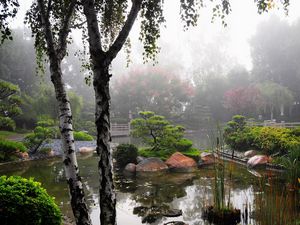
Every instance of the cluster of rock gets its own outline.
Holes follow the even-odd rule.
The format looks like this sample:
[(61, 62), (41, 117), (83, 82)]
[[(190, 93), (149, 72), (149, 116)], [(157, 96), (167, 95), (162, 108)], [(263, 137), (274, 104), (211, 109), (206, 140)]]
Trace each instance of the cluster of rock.
[(186, 156), (179, 152), (176, 152), (169, 157), (165, 162), (158, 158), (154, 157), (147, 158), (139, 157), (137, 159), (138, 164), (131, 163), (127, 164), (124, 170), (127, 172), (133, 173), (138, 172), (156, 172), (161, 171), (159, 172), (170, 170), (170, 171), (179, 172), (192, 172), (196, 170), (198, 166), (206, 165), (211, 164), (215, 162), (215, 155), (211, 153), (200, 154), (200, 158), (201, 158), (198, 163), (192, 158)]

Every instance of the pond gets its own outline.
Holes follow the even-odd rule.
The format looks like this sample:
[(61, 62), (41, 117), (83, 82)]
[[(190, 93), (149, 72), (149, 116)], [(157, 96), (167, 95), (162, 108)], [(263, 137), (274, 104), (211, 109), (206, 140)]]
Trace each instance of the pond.
[[(212, 166), (209, 168), (201, 168), (193, 173), (170, 173), (141, 176), (125, 176), (123, 173), (116, 171), (114, 175), (117, 193), (117, 220), (119, 225), (138, 225), (142, 224), (143, 217), (138, 217), (137, 212), (138, 206), (143, 206), (148, 207), (155, 206), (181, 209), (183, 213), (182, 216), (175, 218), (161, 218), (150, 224), (163, 224), (167, 222), (176, 220), (183, 221), (190, 225), (195, 225), (208, 224), (201, 217), (203, 207), (212, 204), (213, 200), (213, 193), (214, 170)], [(273, 173), (266, 171), (258, 171), (268, 179), (261, 181), (245, 168), (234, 164), (227, 164), (231, 172), (231, 180), (227, 173), (225, 182), (226, 200), (230, 189), (230, 197), (232, 205), (244, 212), (246, 207), (249, 215), (245, 215), (241, 223), (254, 225), (262, 224), (271, 225), (278, 224), (287, 225), (287, 222), (276, 222), (276, 220), (281, 221), (289, 221), (289, 224), (296, 224), (300, 217), (299, 210), (299, 195), (295, 192), (283, 192), (285, 185), (280, 174)], [(68, 192), (63, 170), (62, 164), (59, 159), (44, 160), (18, 163), (0, 167), (0, 175), (20, 175), (26, 177), (33, 177), (43, 185), (51, 195), (55, 196), (56, 201), (61, 208), (64, 214), (72, 216), (70, 205)], [(79, 156), (78, 161), (80, 166), (80, 170), (86, 190), (87, 198), (91, 213), (92, 220), (94, 225), (99, 224), (98, 190), (97, 155), (84, 156), (86, 157)], [(266, 207), (261, 206), (266, 203)]]

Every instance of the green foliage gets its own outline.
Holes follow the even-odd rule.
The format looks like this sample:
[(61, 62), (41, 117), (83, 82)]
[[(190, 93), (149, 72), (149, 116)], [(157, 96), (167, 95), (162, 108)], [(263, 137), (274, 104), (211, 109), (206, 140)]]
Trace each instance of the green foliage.
[(7, 176), (0, 176), (0, 219), (1, 223), (9, 225), (60, 225), (62, 220), (62, 216), (61, 212), (59, 208), (56, 204), (51, 196), (49, 196), (44, 188), (42, 188), (40, 183), (36, 182), (31, 178), (27, 179), (17, 176), (5, 177)]
[(149, 148), (145, 147), (147, 148), (139, 148), (138, 153), (139, 155), (147, 158), (150, 157), (156, 157), (161, 159), (162, 160), (166, 160), (176, 151), (167, 151), (164, 149), (153, 151), (153, 149)]
[(18, 86), (6, 81), (0, 80), (0, 129), (5, 130), (5, 129), (10, 130), (14, 130), (15, 128), (15, 122), (11, 119), (14, 117), (21, 114), (22, 112), (20, 106), (22, 102), (20, 97), (18, 94), (20, 91)]
[(74, 139), (78, 141), (93, 141), (94, 139), (92, 136), (85, 132), (81, 131), (78, 132), (74, 131)]
[(50, 119), (45, 119), (37, 122), (37, 125), (34, 130), (33, 133), (31, 133), (25, 136), (24, 141), (25, 145), (29, 148), (32, 153), (35, 153), (43, 144), (48, 143), (50, 142), (53, 137), (54, 139), (54, 137), (57, 132), (57, 127), (56, 129), (54, 120)]
[(15, 121), (8, 117), (4, 117), (0, 116), (0, 129), (3, 130), (10, 131), (14, 131), (16, 127)]
[(14, 135), (17, 133), (10, 131), (0, 131), (0, 139), (7, 139), (9, 136)]
[(21, 142), (17, 142), (8, 140), (0, 140), (0, 161), (4, 162), (7, 161), (11, 161), (15, 159), (16, 157), (15, 153), (20, 152), (26, 152), (27, 150), (27, 149)]
[(136, 146), (131, 144), (119, 144), (116, 149), (113, 153), (113, 156), (116, 160), (118, 166), (122, 168), (126, 166), (129, 163), (136, 163), (136, 159), (138, 155), (138, 150)]
[(183, 152), (182, 153), (186, 156), (190, 157), (196, 160), (197, 162), (199, 159), (200, 153), (199, 149), (191, 147), (192, 148), (190, 148), (187, 150)]
[(190, 139), (184, 138), (181, 139), (174, 144), (176, 149), (177, 150), (181, 152), (185, 152), (191, 149), (191, 148), (193, 144), (193, 143)]
[(287, 128), (269, 127), (252, 127), (238, 126), (239, 123), (235, 121), (230, 121), (225, 129), (224, 136), (225, 141), (232, 149), (236, 150), (245, 151), (252, 148), (261, 151), (265, 154), (269, 155), (278, 153), (281, 155), (287, 154), (290, 150), (295, 148), (300, 147), (300, 138), (298, 135), (298, 129), (292, 130)]
[(0, 29), (1, 33), (0, 38), (0, 46), (6, 39), (12, 40), (11, 29), (10, 31), (9, 21), (16, 16), (17, 13), (20, 5), (19, 4), (18, 0), (2, 0), (0, 3), (1, 12), (0, 25)]
[(290, 149), (287, 154), (280, 157), (276, 158), (275, 163), (276, 163), (283, 166), (286, 170), (285, 172), (288, 180), (293, 187), (296, 190), (300, 188), (300, 183), (298, 179), (300, 178), (300, 145), (299, 145), (294, 148)]

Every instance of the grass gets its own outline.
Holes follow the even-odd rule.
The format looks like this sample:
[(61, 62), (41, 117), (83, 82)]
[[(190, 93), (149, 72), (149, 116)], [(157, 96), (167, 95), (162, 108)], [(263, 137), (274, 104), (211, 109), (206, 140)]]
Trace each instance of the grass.
[(15, 135), (19, 134), (18, 133), (11, 131), (0, 131), (0, 139), (6, 139), (10, 136)]

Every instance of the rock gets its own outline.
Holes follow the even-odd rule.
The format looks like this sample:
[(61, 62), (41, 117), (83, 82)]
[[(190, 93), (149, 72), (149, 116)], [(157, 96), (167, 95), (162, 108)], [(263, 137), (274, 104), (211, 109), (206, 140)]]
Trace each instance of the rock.
[(267, 166), (265, 165), (271, 161), (271, 158), (265, 155), (256, 155), (252, 157), (248, 160), (247, 165), (248, 167), (253, 168), (263, 166)]
[(200, 155), (200, 156), (202, 163), (201, 165), (207, 165), (215, 163), (216, 158), (215, 154), (206, 152), (202, 152)]
[(16, 153), (17, 157), (18, 157), (23, 160), (25, 160), (29, 159), (29, 154), (26, 152), (20, 152), (19, 149)]
[(244, 155), (246, 158), (250, 158), (256, 155), (257, 155), (257, 151), (253, 150), (249, 150), (245, 152)]
[(168, 217), (177, 217), (182, 215), (182, 210), (176, 209), (170, 209), (162, 213), (163, 216)]
[(141, 162), (137, 164), (136, 168), (136, 172), (149, 172), (164, 171), (168, 169), (168, 167), (161, 159), (153, 157), (152, 157), (144, 159), (142, 162)]
[(146, 158), (142, 156), (138, 156), (136, 159), (137, 163), (139, 163), (146, 159)]
[(95, 151), (96, 150), (95, 147), (80, 147), (79, 150), (79, 152), (83, 154), (87, 153), (91, 153)]
[(133, 163), (128, 163), (125, 168), (124, 170), (127, 172), (134, 173), (136, 172), (136, 165)]
[(178, 221), (173, 221), (169, 222), (163, 224), (165, 225), (189, 225), (185, 223), (186, 222)]
[(175, 152), (166, 162), (166, 163), (171, 170), (181, 172), (181, 171), (184, 172), (196, 170), (197, 164), (194, 159), (188, 157), (179, 152)]

